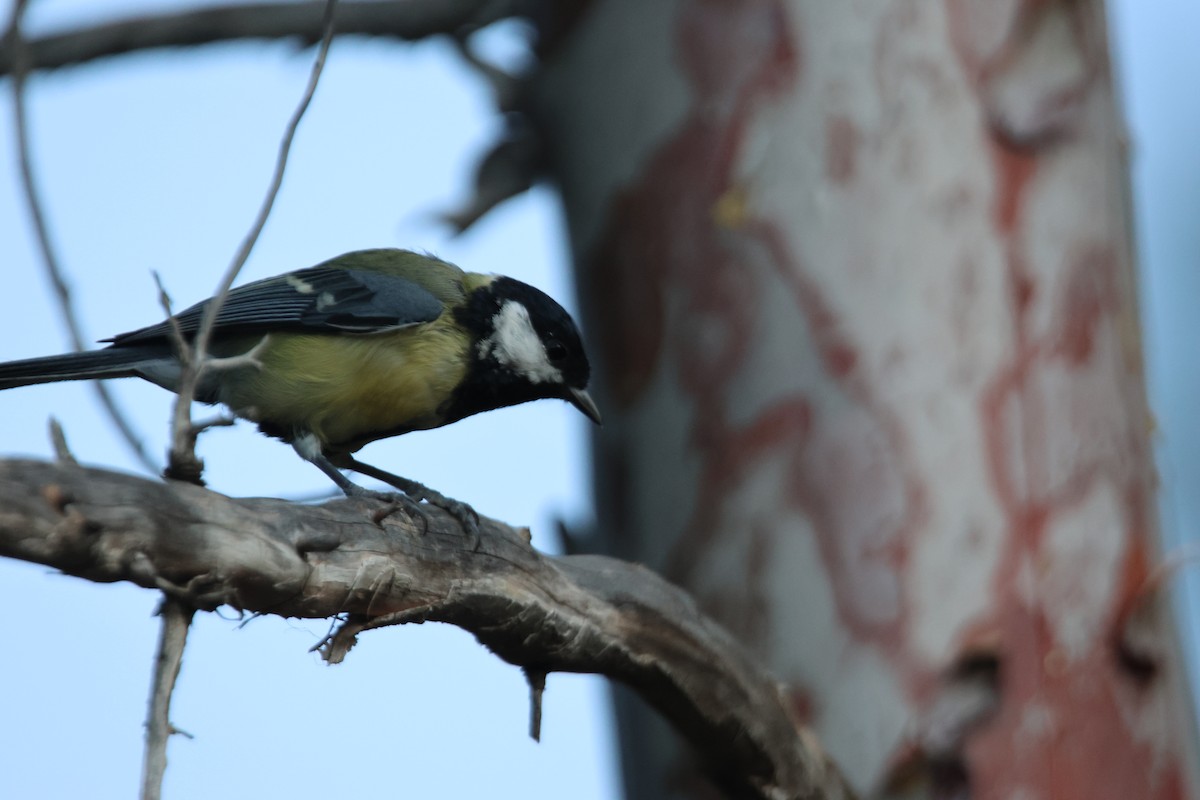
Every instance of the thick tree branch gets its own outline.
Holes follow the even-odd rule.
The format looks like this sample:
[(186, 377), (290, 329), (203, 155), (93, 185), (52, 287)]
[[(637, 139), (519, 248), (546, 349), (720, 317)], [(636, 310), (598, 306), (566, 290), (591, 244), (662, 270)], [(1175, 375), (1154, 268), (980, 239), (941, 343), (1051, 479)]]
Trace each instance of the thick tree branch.
[(534, 674), (557, 671), (601, 673), (630, 685), (669, 719), (699, 751), (721, 785), (734, 796), (765, 798), (847, 798), (852, 794), (812, 736), (792, 721), (774, 679), (750, 659), (732, 636), (701, 614), (686, 594), (642, 567), (599, 556), (545, 557), (530, 547), (525, 532), (485, 519), (478, 553), (449, 516), (430, 508), (431, 525), (423, 535), (400, 513), (375, 522), (373, 502), (346, 498), (317, 506), (302, 506), (275, 499), (232, 499), (192, 485), (156, 482), (74, 465), (12, 460), (0, 462), (0, 555), (45, 564), (97, 582), (127, 581), (168, 591), (203, 609), (225, 604), (241, 610), (309, 618), (347, 614), (345, 624), (324, 646), (326, 657), (337, 661), (364, 629), (411, 621), (442, 621), (467, 629), (501, 658)]
[[(29, 70), (52, 69), (142, 50), (203, 45), (230, 40), (297, 38), (307, 44), (321, 40), (324, 3), (319, 0), (295, 3), (249, 3), (205, 8), (111, 22), (28, 41)], [(453, 34), (465, 25), (473, 26), (507, 15), (511, 3), (492, 0), (404, 0), (400, 2), (345, 2), (339, 6), (338, 34), (382, 36), (414, 41), (438, 34)], [(14, 57), (9, 42), (0, 45), (0, 76), (11, 73)]]

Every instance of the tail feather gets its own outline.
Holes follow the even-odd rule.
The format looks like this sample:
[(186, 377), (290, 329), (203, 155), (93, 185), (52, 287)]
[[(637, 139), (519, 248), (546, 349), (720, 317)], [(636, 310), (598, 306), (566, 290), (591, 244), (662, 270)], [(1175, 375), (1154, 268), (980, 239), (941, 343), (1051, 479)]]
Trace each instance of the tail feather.
[(142, 376), (143, 372), (139, 368), (152, 361), (161, 360), (165, 354), (161, 348), (143, 347), (110, 347), (105, 349), (0, 363), (0, 390), (35, 384), (64, 381)]

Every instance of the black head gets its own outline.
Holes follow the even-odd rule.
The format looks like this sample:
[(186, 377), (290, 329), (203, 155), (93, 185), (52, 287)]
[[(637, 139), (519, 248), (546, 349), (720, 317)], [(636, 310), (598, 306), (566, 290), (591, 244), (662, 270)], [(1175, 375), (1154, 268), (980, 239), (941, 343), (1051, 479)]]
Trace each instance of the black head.
[(511, 278), (498, 277), (472, 292), (456, 313), (458, 322), (472, 333), (473, 351), (470, 372), (453, 402), (461, 416), (541, 398), (566, 399), (596, 423), (601, 417), (586, 390), (590, 375), (590, 368), (577, 327), (568, 313), (550, 297), (538, 289)]

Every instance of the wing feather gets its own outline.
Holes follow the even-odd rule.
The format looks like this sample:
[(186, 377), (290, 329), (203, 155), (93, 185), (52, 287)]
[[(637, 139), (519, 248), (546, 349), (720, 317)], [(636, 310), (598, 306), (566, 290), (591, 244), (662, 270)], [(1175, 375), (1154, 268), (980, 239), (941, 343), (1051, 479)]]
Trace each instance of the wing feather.
[[(444, 306), (434, 295), (414, 282), (404, 278), (375, 272), (318, 266), (254, 282), (231, 290), (218, 313), (214, 334), (241, 334), (273, 331), (377, 333), (429, 322), (441, 315)], [(119, 335), (107, 340), (118, 346), (165, 340), (172, 334), (169, 320)], [(184, 336), (191, 336), (198, 332), (203, 315), (211, 300), (207, 300), (180, 312), (175, 318)]]

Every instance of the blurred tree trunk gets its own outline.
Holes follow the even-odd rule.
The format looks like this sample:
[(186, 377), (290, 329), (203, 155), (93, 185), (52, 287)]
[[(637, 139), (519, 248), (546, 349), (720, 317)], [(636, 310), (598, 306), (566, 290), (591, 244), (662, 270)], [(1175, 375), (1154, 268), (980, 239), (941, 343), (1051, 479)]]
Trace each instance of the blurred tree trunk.
[[(995, 798), (1177, 798), (1187, 796), (1197, 752), (1176, 646), (1159, 588), (1150, 421), (1144, 394), (1121, 119), (1114, 97), (1102, 2), (997, 0), (826, 2), (820, 0), (600, 0), (550, 5), (535, 104), (569, 219), (588, 331), (596, 335), (605, 426), (594, 444), (600, 524), (612, 554), (645, 562), (688, 589), (786, 681), (795, 707), (858, 786), (899, 795)], [(710, 796), (678, 744), (648, 709), (623, 696), (619, 711), (629, 797)]]

